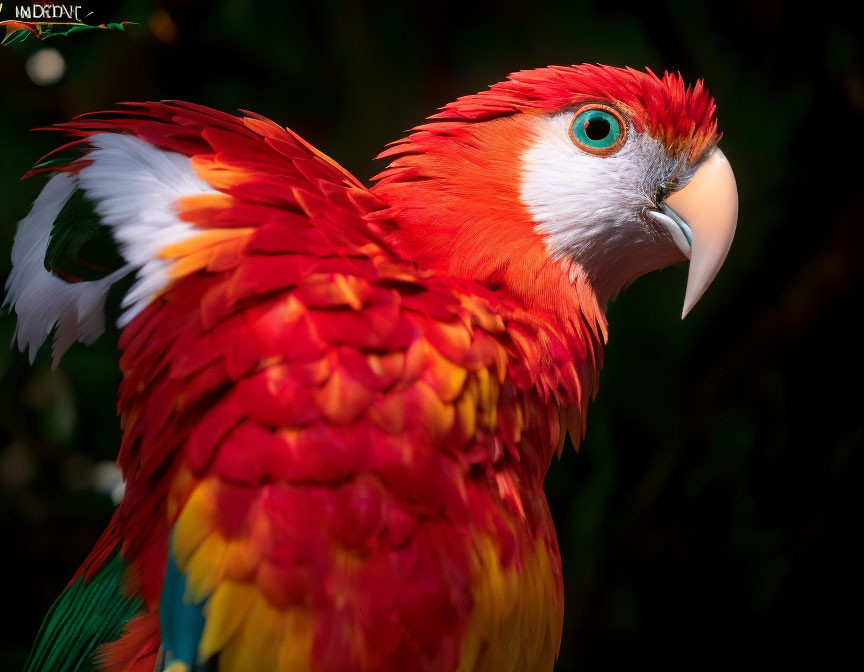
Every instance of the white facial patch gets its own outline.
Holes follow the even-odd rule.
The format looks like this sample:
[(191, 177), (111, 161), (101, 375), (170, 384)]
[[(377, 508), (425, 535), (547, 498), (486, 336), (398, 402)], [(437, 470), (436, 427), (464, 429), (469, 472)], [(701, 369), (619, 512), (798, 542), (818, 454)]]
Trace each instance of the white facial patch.
[(608, 156), (597, 156), (581, 150), (569, 136), (574, 113), (568, 111), (537, 119), (533, 145), (523, 156), (522, 200), (533, 217), (537, 229), (545, 238), (552, 259), (568, 259), (582, 266), (601, 294), (614, 295), (623, 286), (645, 272), (676, 261), (680, 252), (666, 232), (648, 223), (645, 212), (656, 207), (654, 195), (667, 177), (679, 173), (684, 166), (670, 157), (661, 144), (649, 135), (628, 128), (627, 140), (618, 152)]

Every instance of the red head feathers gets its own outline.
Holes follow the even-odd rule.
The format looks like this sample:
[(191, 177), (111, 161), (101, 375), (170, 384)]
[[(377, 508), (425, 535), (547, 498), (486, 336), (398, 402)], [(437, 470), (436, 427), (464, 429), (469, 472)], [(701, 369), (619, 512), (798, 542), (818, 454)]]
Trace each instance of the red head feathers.
[[(546, 130), (545, 123), (551, 115), (572, 110), (589, 101), (609, 102), (626, 115), (635, 132), (656, 139), (665, 162), (693, 165), (719, 138), (713, 100), (700, 81), (688, 88), (679, 75), (665, 74), (662, 79), (650, 72), (593, 65), (522, 70), (484, 91), (449, 103), (406, 138), (396, 142), (378, 157), (393, 159), (389, 167), (376, 177), (375, 192), (392, 207), (387, 213), (401, 223), (391, 240), (404, 255), (456, 275), (508, 289), (536, 309), (545, 309), (563, 316), (581, 313), (602, 324), (606, 300), (638, 275), (683, 259), (675, 249), (665, 255), (639, 255), (637, 260), (625, 258), (635, 247), (609, 249), (606, 259), (617, 263), (620, 269), (610, 273), (605, 268), (597, 273), (613, 278), (598, 289), (598, 283), (572, 281), (578, 276), (591, 276), (599, 254), (578, 267), (571, 264), (572, 250), (552, 251), (537, 215), (526, 206), (525, 181), (532, 168), (525, 159)], [(608, 200), (606, 209), (650, 207), (657, 204), (616, 203)], [(576, 183), (578, 168), (572, 161), (564, 167)], [(586, 220), (591, 213), (567, 212), (571, 219)], [(597, 174), (603, 166), (584, 167), (585, 172)], [(599, 249), (585, 240), (582, 249)], [(590, 207), (588, 200), (571, 193)], [(654, 159), (644, 158), (646, 167)]]
[[(480, 122), (521, 112), (553, 112), (565, 109), (586, 100), (597, 99), (615, 101), (629, 112), (631, 120), (638, 131), (647, 131), (661, 142), (672, 152), (686, 152), (691, 159), (696, 159), (709, 147), (719, 141), (714, 100), (700, 79), (692, 86), (687, 86), (679, 73), (665, 73), (661, 80), (649, 68), (644, 72), (628, 68), (584, 64), (577, 66), (553, 66), (513, 73), (505, 81), (494, 84), (488, 90), (462, 97), (446, 105), (436, 114), (429, 117), (437, 122)], [(417, 127), (415, 131), (453, 130), (453, 126), (433, 124)], [(393, 144), (412, 143), (422, 139), (411, 137)], [(389, 156), (395, 150), (389, 150), (380, 156)]]

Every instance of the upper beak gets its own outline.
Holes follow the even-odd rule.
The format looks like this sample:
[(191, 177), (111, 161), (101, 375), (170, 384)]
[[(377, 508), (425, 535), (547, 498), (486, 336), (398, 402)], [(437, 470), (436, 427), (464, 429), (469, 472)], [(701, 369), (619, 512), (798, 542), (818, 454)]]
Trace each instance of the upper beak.
[[(689, 272), (682, 317), (685, 317), (702, 296), (720, 269), (729, 251), (736, 228), (738, 212), (738, 196), (735, 178), (730, 165), (722, 151), (715, 147), (711, 154), (703, 161), (687, 185), (665, 199), (661, 209), (681, 229), (672, 234), (690, 260)], [(689, 245), (684, 244), (681, 233)]]

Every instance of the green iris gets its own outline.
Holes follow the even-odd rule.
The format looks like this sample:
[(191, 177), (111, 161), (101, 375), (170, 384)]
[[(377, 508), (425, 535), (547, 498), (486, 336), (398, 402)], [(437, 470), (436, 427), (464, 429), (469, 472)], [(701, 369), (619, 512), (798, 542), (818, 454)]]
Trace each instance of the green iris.
[(622, 131), (620, 123), (616, 116), (603, 109), (589, 109), (577, 115), (573, 123), (572, 133), (578, 142), (590, 148), (597, 149), (604, 149), (611, 146), (620, 138)]

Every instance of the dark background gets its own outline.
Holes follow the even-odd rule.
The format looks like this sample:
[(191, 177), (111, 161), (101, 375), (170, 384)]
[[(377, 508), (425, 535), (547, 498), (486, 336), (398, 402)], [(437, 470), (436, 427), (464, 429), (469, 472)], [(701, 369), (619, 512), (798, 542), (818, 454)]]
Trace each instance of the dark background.
[[(649, 665), (672, 669), (815, 663), (828, 668), (849, 654), (860, 661), (862, 557), (859, 550), (862, 459), (861, 333), (864, 203), (861, 162), (864, 83), (860, 34), (841, 12), (734, 0), (717, 9), (687, 1), (625, 2), (398, 2), (384, 3), (195, 1), (155, 3), (131, 0), (114, 4), (116, 18), (140, 22), (125, 33), (93, 32), (0, 48), (0, 278), (8, 275), (12, 234), (42, 183), (17, 180), (56, 140), (27, 130), (126, 100), (181, 98), (231, 111), (246, 107), (288, 125), (364, 180), (380, 169), (370, 158), (442, 104), (504, 78), (510, 70), (583, 61), (681, 71), (687, 80), (704, 77), (718, 103), (724, 150), (736, 171), (741, 196), (738, 234), (725, 267), (694, 313), (680, 322), (686, 266), (645, 277), (612, 305), (606, 364), (581, 454), (570, 450), (550, 470), (547, 489), (558, 526), (567, 592), (565, 630), (558, 670), (597, 670)], [(95, 540), (113, 508), (108, 497), (92, 488), (93, 465), (114, 458), (120, 435), (114, 411), (116, 332), (89, 348), (74, 346), (53, 376), (45, 348), (31, 369), (23, 356), (0, 347), (0, 512), (3, 613), (0, 631), (0, 670), (14, 670), (22, 663), (43, 614)], [(26, 57), (43, 46), (59, 49), (67, 63), (66, 75), (56, 86), (38, 87), (27, 78)], [(14, 319), (0, 315), (0, 344), (12, 339)]]

